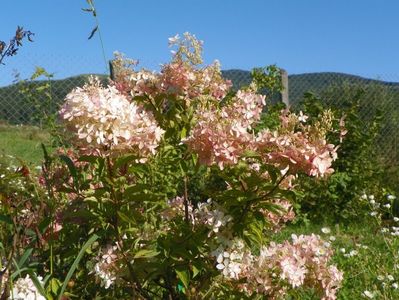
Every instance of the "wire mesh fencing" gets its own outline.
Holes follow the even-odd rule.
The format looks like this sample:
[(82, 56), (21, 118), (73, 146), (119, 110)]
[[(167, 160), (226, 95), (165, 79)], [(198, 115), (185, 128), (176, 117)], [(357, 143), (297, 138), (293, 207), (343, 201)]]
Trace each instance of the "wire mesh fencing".
[[(5, 65), (0, 65), (0, 123), (15, 125), (23, 124), (28, 125), (36, 125), (40, 126), (42, 121), (40, 115), (43, 113), (50, 114), (56, 112), (67, 94), (74, 88), (83, 85), (87, 80), (88, 74), (97, 74), (106, 73), (104, 63), (85, 57), (72, 57), (54, 55), (26, 54), (20, 53), (15, 59), (13, 58), (7, 61)], [(83, 75), (81, 70), (85, 70)], [(105, 77), (108, 75), (99, 75)]]
[[(371, 79), (340, 73), (308, 73), (306, 74), (288, 75), (288, 102), (291, 107), (298, 108), (306, 93), (310, 92), (320, 97), (327, 106), (337, 108), (346, 108), (354, 98), (359, 100), (361, 118), (367, 128), (378, 115), (381, 125), (377, 146), (385, 161), (393, 165), (399, 166), (399, 155), (398, 151), (399, 137), (399, 75), (396, 79), (394, 76)], [(0, 123), (15, 124), (41, 125), (40, 114), (45, 110), (49, 113), (55, 113), (68, 93), (74, 88), (83, 85), (87, 80), (88, 75), (79, 75), (62, 78), (41, 76), (42, 80), (21, 80), (14, 76), (17, 80), (10, 78), (9, 84), (0, 81)], [(222, 72), (225, 78), (232, 80), (235, 89), (247, 85), (251, 82), (250, 72), (241, 70), (228, 70)], [(274, 95), (268, 102), (274, 103), (281, 100), (281, 97)], [(88, 69), (88, 73), (98, 73), (98, 70)], [(105, 80), (109, 75), (99, 75)]]
[[(306, 94), (311, 93), (320, 98), (327, 108), (346, 109), (356, 100), (359, 106), (359, 114), (365, 128), (371, 127), (377, 119), (380, 125), (377, 138), (377, 142), (375, 146), (379, 154), (378, 159), (382, 159), (386, 164), (395, 167), (399, 165), (399, 76), (383, 76), (376, 79), (365, 78), (348, 74), (326, 72), (322, 73), (308, 73), (304, 74), (288, 75), (288, 86), (286, 86), (288, 97), (287, 101), (292, 108), (299, 109)], [(248, 85), (251, 79), (249, 72), (240, 70), (230, 70), (224, 72), (225, 77), (232, 80), (234, 88), (238, 88), (244, 85)], [(273, 104), (282, 98), (272, 96), (269, 102)]]
[(305, 92), (311, 92), (318, 96), (327, 106), (340, 109), (345, 109), (352, 105), (352, 102), (357, 101), (359, 108), (359, 114), (365, 128), (370, 130), (377, 120), (380, 125), (377, 140), (376, 147), (380, 156), (387, 164), (399, 166), (399, 155), (398, 151), (399, 135), (399, 82), (392, 80), (393, 78), (384, 77), (384, 79), (368, 79), (351, 75), (336, 73), (313, 73), (315, 74), (292, 75), (290, 79), (290, 102), (294, 107), (299, 105)]
[[(83, 86), (87, 81), (88, 75), (80, 75), (57, 80), (48, 78), (38, 81), (25, 80), (0, 88), (0, 122), (4, 122), (13, 125), (21, 124), (28, 125), (34, 125), (41, 126), (41, 120), (40, 115), (45, 114), (53, 114), (57, 112), (65, 97), (72, 89)], [(102, 78), (106, 78), (106, 75), (102, 75)]]

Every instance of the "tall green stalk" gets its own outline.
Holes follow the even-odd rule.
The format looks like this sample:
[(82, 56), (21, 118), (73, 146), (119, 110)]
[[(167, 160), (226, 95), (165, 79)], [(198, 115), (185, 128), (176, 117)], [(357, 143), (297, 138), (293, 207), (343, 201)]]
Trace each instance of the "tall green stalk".
[(92, 12), (92, 14), (94, 18), (96, 23), (96, 27), (93, 29), (91, 34), (89, 37), (90, 40), (94, 34), (94, 33), (98, 32), (99, 37), (102, 50), (103, 57), (105, 65), (107, 72), (109, 72), (109, 65), (108, 65), (105, 53), (105, 49), (103, 40), (100, 28), (100, 24), (98, 19), (97, 10), (96, 11), (94, 0), (86, 0), (90, 7), (89, 9), (84, 9), (84, 11)]

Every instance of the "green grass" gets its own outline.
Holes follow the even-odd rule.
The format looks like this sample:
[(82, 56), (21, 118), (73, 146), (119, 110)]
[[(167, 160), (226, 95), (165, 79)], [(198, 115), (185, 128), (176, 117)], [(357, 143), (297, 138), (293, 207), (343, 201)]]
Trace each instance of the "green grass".
[(41, 143), (43, 143), (47, 146), (49, 146), (50, 140), (50, 134), (44, 130), (31, 126), (21, 126), (1, 125), (0, 123), (0, 153), (13, 156), (24, 161), (25, 162), (35, 164), (40, 164), (43, 158), (43, 153), (41, 147)]

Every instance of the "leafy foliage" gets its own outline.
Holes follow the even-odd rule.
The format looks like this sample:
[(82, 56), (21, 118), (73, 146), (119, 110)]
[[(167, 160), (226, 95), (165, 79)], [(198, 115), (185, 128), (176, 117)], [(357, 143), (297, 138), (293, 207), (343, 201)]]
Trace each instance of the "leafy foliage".
[[(365, 217), (368, 208), (358, 199), (362, 193), (377, 193), (380, 188), (386, 184), (383, 182), (384, 164), (379, 160), (376, 145), (381, 123), (380, 113), (377, 111), (373, 118), (367, 121), (362, 117), (360, 99), (365, 95), (360, 91), (351, 98), (347, 99), (344, 109), (333, 108), (335, 117), (334, 130), (330, 135), (329, 140), (335, 143), (339, 143), (339, 139), (343, 139), (337, 152), (339, 159), (333, 163), (334, 173), (327, 179), (315, 182), (303, 176), (300, 179), (301, 194), (300, 199), (301, 212), (310, 219), (327, 220), (331, 218), (336, 221), (351, 221)], [(304, 98), (302, 109), (308, 116), (316, 116), (322, 113), (328, 106), (313, 94), (307, 93)], [(342, 125), (345, 126), (345, 136), (340, 135)]]

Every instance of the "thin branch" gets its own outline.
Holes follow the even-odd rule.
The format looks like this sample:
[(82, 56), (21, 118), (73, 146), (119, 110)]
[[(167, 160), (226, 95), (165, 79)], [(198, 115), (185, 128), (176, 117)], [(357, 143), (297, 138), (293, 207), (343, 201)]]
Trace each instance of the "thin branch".
[(189, 223), (189, 205), (188, 194), (187, 181), (187, 177), (185, 174), (184, 181), (184, 198), (185, 216), (185, 221), (188, 225)]
[(23, 27), (18, 26), (15, 35), (10, 41), (8, 45), (3, 41), (0, 41), (0, 65), (4, 65), (3, 60), (7, 57), (8, 57), (16, 55), (19, 49), (22, 45), (22, 41), (25, 37), (29, 40), (27, 41), (33, 42), (32, 37), (35, 34), (30, 31), (23, 30)]

